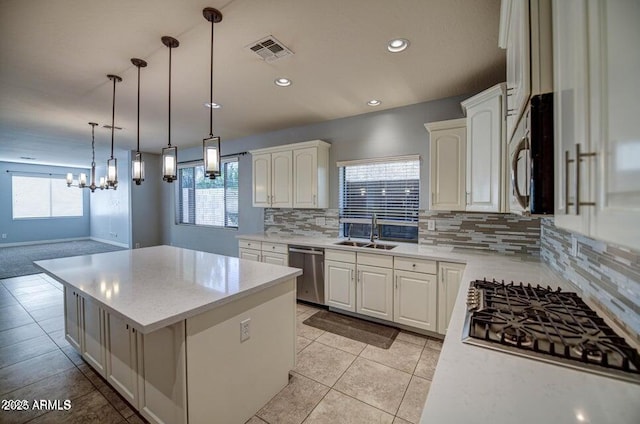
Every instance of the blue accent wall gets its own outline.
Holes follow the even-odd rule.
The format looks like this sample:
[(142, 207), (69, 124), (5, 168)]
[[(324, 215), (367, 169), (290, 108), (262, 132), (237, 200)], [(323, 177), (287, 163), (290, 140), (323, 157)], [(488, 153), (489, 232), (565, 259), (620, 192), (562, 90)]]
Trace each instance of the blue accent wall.
[[(77, 177), (79, 172), (89, 173), (88, 169), (84, 169), (6, 162), (0, 162), (0, 236), (5, 233), (7, 238), (0, 238), (0, 247), (4, 244), (23, 243), (53, 240), (80, 238), (88, 238), (90, 233), (90, 224), (89, 220), (90, 212), (89, 190), (84, 188), (83, 205), (83, 217), (50, 218), (22, 219), (14, 220), (12, 216), (12, 172), (6, 171), (16, 171), (20, 173), (56, 174), (63, 178), (70, 171)], [(77, 188), (69, 188), (69, 190), (80, 190)]]

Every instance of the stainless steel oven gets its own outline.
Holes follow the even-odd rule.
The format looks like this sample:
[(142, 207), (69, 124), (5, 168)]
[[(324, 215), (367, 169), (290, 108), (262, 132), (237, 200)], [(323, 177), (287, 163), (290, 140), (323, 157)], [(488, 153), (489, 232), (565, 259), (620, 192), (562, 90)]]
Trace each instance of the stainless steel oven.
[(539, 95), (533, 96), (509, 144), (509, 158), (511, 178), (511, 190), (509, 208), (511, 212), (527, 214), (554, 214), (554, 182), (553, 93)]

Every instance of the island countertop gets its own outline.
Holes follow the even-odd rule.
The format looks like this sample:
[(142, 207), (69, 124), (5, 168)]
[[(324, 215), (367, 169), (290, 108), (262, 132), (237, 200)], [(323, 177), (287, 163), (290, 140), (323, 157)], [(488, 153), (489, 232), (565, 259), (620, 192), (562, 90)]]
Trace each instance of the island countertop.
[(138, 249), (39, 261), (34, 263), (67, 287), (71, 287), (94, 300), (107, 310), (120, 316), (143, 334), (151, 332), (269, 287), (302, 274), (299, 269), (256, 262), (204, 252), (169, 246), (158, 246)]

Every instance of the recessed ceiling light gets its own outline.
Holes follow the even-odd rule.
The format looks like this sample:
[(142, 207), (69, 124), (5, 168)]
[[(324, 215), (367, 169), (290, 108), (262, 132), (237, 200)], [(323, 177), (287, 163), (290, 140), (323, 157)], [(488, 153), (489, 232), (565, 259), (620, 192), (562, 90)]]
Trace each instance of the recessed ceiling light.
[(409, 45), (409, 40), (400, 38), (396, 39), (394, 39), (389, 41), (387, 47), (388, 51), (395, 53), (404, 51)]
[(367, 105), (372, 106), (378, 106), (382, 103), (381, 102), (380, 100), (373, 99), (369, 101), (368, 100)]
[(205, 104), (204, 102), (204, 106), (209, 108), (218, 109), (222, 107), (222, 105), (214, 102), (212, 103), (206, 102)]
[(286, 78), (277, 78), (274, 82), (277, 86), (284, 87), (290, 86), (292, 83), (292, 81), (290, 79)]

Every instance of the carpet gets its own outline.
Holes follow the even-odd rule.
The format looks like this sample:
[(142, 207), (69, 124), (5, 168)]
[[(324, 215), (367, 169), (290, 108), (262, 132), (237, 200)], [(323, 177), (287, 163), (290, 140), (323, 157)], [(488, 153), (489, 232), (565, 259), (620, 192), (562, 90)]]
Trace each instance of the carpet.
[(78, 240), (74, 241), (7, 247), (0, 247), (0, 279), (40, 273), (43, 271), (35, 266), (32, 261), (67, 257), (124, 250), (124, 248), (91, 240)]
[(387, 349), (391, 346), (399, 332), (399, 330), (395, 328), (332, 312), (328, 311), (319, 311), (305, 320), (304, 324), (358, 341), (372, 345), (380, 348)]

